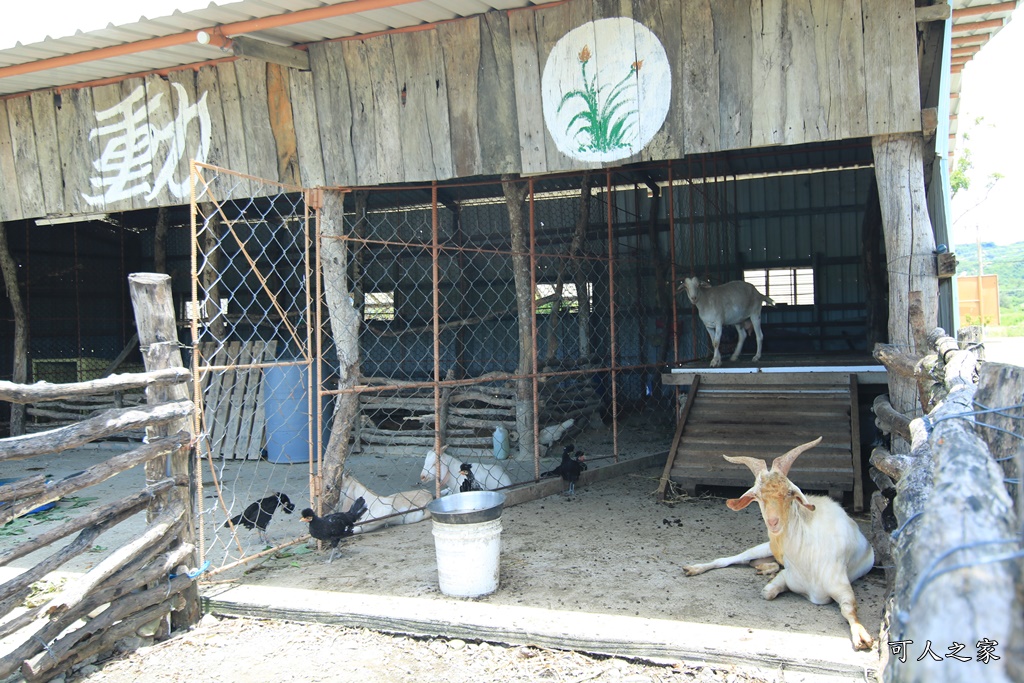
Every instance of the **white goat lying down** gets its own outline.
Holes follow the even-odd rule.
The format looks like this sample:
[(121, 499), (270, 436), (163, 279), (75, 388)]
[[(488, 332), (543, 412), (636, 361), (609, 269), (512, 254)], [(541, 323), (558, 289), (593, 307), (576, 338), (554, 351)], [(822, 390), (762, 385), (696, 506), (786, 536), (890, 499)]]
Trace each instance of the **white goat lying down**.
[(853, 644), (856, 649), (870, 649), (873, 639), (858, 620), (856, 599), (850, 583), (869, 572), (875, 563), (873, 549), (856, 524), (836, 502), (825, 496), (805, 495), (787, 477), (795, 457), (822, 442), (820, 438), (797, 447), (774, 459), (770, 471), (762, 459), (724, 456), (727, 461), (746, 465), (756, 476), (755, 484), (738, 499), (730, 499), (726, 503), (731, 510), (741, 510), (754, 501), (758, 503), (768, 531), (769, 541), (737, 555), (683, 567), (687, 576), (694, 576), (709, 570), (773, 556), (784, 568), (762, 589), (762, 598), (771, 600), (787, 590), (800, 594), (819, 605), (835, 600), (849, 623)]
[(381, 496), (366, 487), (349, 473), (345, 472), (342, 479), (340, 499), (338, 509), (347, 509), (358, 498), (362, 497), (366, 502), (367, 510), (362, 519), (370, 520), (353, 527), (353, 533), (364, 533), (381, 527), (415, 523), (430, 517), (430, 513), (423, 508), (433, 500), (433, 496), (426, 490), (415, 489), (386, 496)]
[(744, 281), (732, 281), (714, 287), (694, 277), (684, 279), (683, 286), (691, 303), (696, 307), (700, 318), (706, 327), (711, 338), (714, 352), (710, 367), (719, 367), (722, 363), (719, 347), (723, 325), (734, 325), (738, 334), (738, 340), (731, 360), (736, 361), (739, 357), (747, 335), (745, 322), (749, 320), (755, 334), (757, 349), (752, 359), (755, 363), (761, 358), (763, 336), (760, 322), (762, 302), (774, 307), (773, 300), (762, 294), (752, 285)]
[[(472, 470), (476, 481), (486, 490), (494, 490), (513, 485), (512, 479), (502, 466), (496, 463), (474, 463)], [(440, 484), (442, 491), (442, 495), (446, 495), (445, 490), (449, 493), (458, 492), (464, 476), (460, 474), (460, 468), (462, 461), (444, 452), (447, 446), (441, 448), (440, 461)], [(432, 483), (437, 476), (438, 470), (437, 466), (438, 457), (433, 449), (427, 452), (419, 480), (424, 483)]]

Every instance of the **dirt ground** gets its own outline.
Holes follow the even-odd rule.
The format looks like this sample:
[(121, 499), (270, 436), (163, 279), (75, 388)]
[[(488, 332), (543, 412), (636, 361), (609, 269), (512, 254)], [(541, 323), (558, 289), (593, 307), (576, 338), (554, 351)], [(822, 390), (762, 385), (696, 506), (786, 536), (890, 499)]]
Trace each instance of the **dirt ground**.
[[(757, 511), (730, 512), (719, 497), (682, 498), (666, 506), (654, 500), (660, 469), (651, 469), (581, 488), (574, 497), (559, 495), (506, 508), (502, 515), (500, 586), (496, 593), (469, 601), (498, 605), (526, 605), (594, 614), (616, 614), (733, 625), (847, 639), (848, 629), (836, 605), (816, 606), (799, 596), (786, 593), (770, 603), (761, 599), (759, 590), (767, 580), (745, 566), (714, 571), (699, 577), (683, 578), (680, 565), (744, 548), (760, 541), (765, 531)], [(514, 646), (440, 637), (413, 638), (333, 625), (207, 617), (197, 629), (98, 668), (90, 667), (69, 680), (100, 682), (176, 681), (199, 677), (223, 681), (376, 681), (458, 683), (474, 681), (729, 681), (737, 683), (814, 680), (811, 676), (756, 667), (707, 666), (695, 661), (641, 661), (525, 646)], [(323, 554), (300, 544), (203, 588), (204, 594), (226, 601), (235, 585), (312, 589), (353, 594), (400, 595), (445, 601), (438, 587), (430, 521), (349, 538), (330, 565)], [(868, 631), (878, 634), (884, 588), (883, 574), (878, 569), (854, 585)], [(863, 653), (865, 670), (872, 668), (878, 653)]]
[(218, 619), (208, 615), (195, 630), (96, 667), (91, 665), (67, 679), (68, 683), (137, 683), (175, 683), (191, 679), (221, 681), (227, 683), (335, 682), (340, 683), (452, 683), (564, 681), (606, 683), (724, 682), (733, 683), (759, 683), (777, 680), (774, 676), (734, 667), (691, 666), (681, 662), (660, 663), (594, 656), (581, 653), (524, 646), (513, 647), (440, 638), (421, 639), (386, 635), (374, 631), (325, 625), (246, 619)]
[[(693, 578), (683, 577), (681, 566), (740, 551), (765, 540), (764, 526), (755, 505), (740, 512), (728, 511), (723, 497), (737, 492), (717, 490), (660, 504), (655, 497), (661, 466), (579, 487), (575, 496), (556, 495), (504, 508), (501, 518), (500, 586), (495, 593), (467, 602), (569, 611), (586, 616), (619, 615), (649, 619), (762, 629), (784, 635), (848, 639), (848, 628), (836, 605), (816, 606), (800, 596), (787, 593), (768, 603), (759, 594), (767, 579), (745, 566), (718, 570)], [(228, 681), (290, 680), (431, 681), (509, 680), (612, 681), (706, 680), (710, 681), (807, 680), (773, 671), (747, 672), (686, 662), (665, 666), (558, 651), (477, 643), (473, 638), (420, 640), (320, 624), (267, 623), (232, 619), (199, 628), (87, 674), (86, 681), (175, 680), (197, 677)], [(201, 590), (211, 600), (230, 601), (234, 587), (288, 588), (433, 600), (452, 600), (439, 591), (431, 521), (361, 534), (346, 540), (332, 564), (325, 564), (326, 556), (303, 542), (207, 579)], [(666, 450), (671, 434), (664, 426), (638, 420), (619, 431), (624, 457)], [(884, 575), (878, 568), (854, 584), (862, 621), (870, 633), (878, 634), (885, 596)], [(138, 520), (130, 520), (99, 538), (97, 552), (82, 555), (66, 570), (80, 573), (103, 557)], [(270, 529), (276, 539), (296, 538), (307, 531), (297, 514), (276, 515)], [(78, 452), (40, 464), (58, 476), (102, 455)], [(141, 482), (141, 475), (127, 472), (89, 494), (103, 498)], [(255, 533), (242, 530), (239, 540), (248, 554), (263, 549)], [(256, 479), (240, 473), (247, 467), (267, 467), (266, 463), (230, 465), (236, 482)], [(293, 465), (288, 480), (298, 487), (304, 483), (306, 465)], [(227, 549), (229, 530), (219, 528), (209, 547)], [(857, 654), (866, 671), (877, 666), (877, 651)], [(29, 567), (39, 559), (30, 555), (15, 564)], [(232, 559), (214, 552), (215, 568)], [(16, 542), (18, 537), (6, 537), (0, 544)], [(866, 516), (857, 520), (867, 532)], [(590, 435), (597, 443), (608, 435)]]

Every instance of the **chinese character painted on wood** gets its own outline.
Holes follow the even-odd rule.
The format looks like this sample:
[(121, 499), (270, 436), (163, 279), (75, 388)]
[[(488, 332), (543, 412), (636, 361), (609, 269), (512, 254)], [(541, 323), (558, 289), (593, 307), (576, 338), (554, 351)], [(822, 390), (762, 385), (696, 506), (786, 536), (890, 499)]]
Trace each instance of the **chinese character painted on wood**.
[[(92, 162), (97, 175), (90, 178), (90, 184), (101, 193), (94, 195), (81, 194), (87, 203), (94, 206), (142, 195), (151, 201), (166, 187), (175, 198), (183, 199), (189, 196), (189, 177), (175, 178), (175, 171), (181, 159), (190, 158), (202, 163), (206, 161), (211, 135), (210, 117), (205, 93), (194, 103), (189, 103), (185, 89), (179, 83), (170, 83), (178, 103), (175, 118), (159, 129), (148, 121), (150, 112), (162, 106), (172, 106), (164, 102), (162, 92), (145, 101), (145, 87), (140, 86), (114, 107), (95, 112), (99, 125), (90, 132), (90, 140), (98, 138), (105, 143), (100, 157)], [(199, 126), (198, 145), (195, 149), (187, 149), (186, 132), (191, 125)], [(167, 151), (163, 159), (157, 157), (162, 144)]]

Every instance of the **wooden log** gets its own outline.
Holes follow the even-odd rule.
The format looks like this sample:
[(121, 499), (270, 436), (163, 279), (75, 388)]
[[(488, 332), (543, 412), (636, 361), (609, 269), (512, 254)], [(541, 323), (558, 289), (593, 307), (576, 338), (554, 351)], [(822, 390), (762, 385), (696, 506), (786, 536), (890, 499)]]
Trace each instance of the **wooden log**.
[(187, 589), (193, 581), (186, 575), (178, 575), (173, 578), (160, 582), (152, 589), (139, 591), (120, 597), (117, 601), (110, 604), (99, 614), (90, 619), (81, 626), (60, 637), (44, 652), (36, 656), (31, 663), (33, 674), (51, 667), (40, 666), (41, 663), (52, 664), (48, 659), (60, 662), (66, 659), (73, 651), (78, 644), (95, 635), (103, 632), (118, 622), (132, 615), (140, 613), (153, 606), (163, 602)]
[(63, 660), (55, 661), (46, 656), (38, 655), (32, 660), (26, 661), (22, 664), (21, 671), (26, 680), (31, 682), (49, 680), (59, 671), (65, 671), (74, 665), (96, 654), (113, 649), (118, 640), (134, 635), (141, 627), (163, 617), (182, 605), (183, 599), (177, 594), (160, 603), (124, 619), (109, 628), (101, 635), (73, 651)]
[(872, 451), (869, 461), (871, 465), (893, 481), (899, 481), (906, 472), (915, 464), (911, 457), (904, 455), (897, 455), (890, 453), (887, 449), (880, 447), (875, 447)]
[[(916, 208), (926, 205), (923, 171), (922, 142), (920, 133), (876, 136), (872, 140), (876, 176), (882, 213), (885, 247), (888, 263), (889, 301), (889, 342), (903, 349), (910, 349), (914, 341), (914, 328), (932, 329), (937, 323), (938, 281), (934, 256), (935, 245), (933, 232), (927, 213)], [(919, 395), (916, 383), (898, 375), (889, 375), (889, 392), (893, 406), (900, 412), (910, 412)], [(873, 88), (869, 90), (868, 116), (898, 117), (899, 113), (889, 109), (900, 100), (874, 99), (874, 95), (894, 94), (885, 87), (878, 93)], [(893, 10), (884, 3), (872, 0), (870, 11), (865, 12), (866, 31), (870, 15), (873, 37), (888, 36), (889, 27), (879, 21), (879, 17)], [(922, 311), (916, 323), (911, 323), (909, 292), (922, 291)], [(907, 130), (919, 130), (920, 103), (916, 101), (912, 115), (918, 118), (917, 124)], [(879, 121), (873, 118), (868, 122), (872, 132), (879, 130)], [(876, 51), (865, 49), (865, 55), (875, 59), (879, 56)], [(902, 93), (918, 98), (916, 86), (911, 93)], [(891, 26), (899, 26), (902, 22), (896, 21)], [(893, 450), (904, 450), (897, 444)]]
[[(160, 553), (167, 549), (158, 545), (154, 550), (154, 554), (144, 556), (142, 564), (130, 563), (90, 594), (86, 600), (75, 610), (64, 614), (57, 618), (47, 620), (42, 626), (34, 629), (34, 636), (0, 660), (0, 677), (5, 677), (21, 665), (22, 661), (40, 652), (43, 647), (63, 632), (72, 624), (97, 608), (148, 584), (167, 577), (194, 548), (187, 545), (182, 545), (157, 557), (155, 553)], [(46, 605), (40, 606), (0, 626), (1, 638), (32, 624)], [(165, 539), (169, 544), (174, 539)]]
[(172, 479), (165, 479), (131, 496), (95, 509), (84, 515), (80, 515), (46, 531), (41, 534), (0, 552), (0, 566), (4, 566), (15, 560), (50, 544), (75, 532), (97, 523), (106, 518), (115, 516), (126, 510), (136, 510), (150, 501), (153, 496), (174, 485), (183, 483)]
[(349, 436), (352, 427), (360, 412), (358, 394), (351, 392), (359, 376), (359, 334), (361, 315), (354, 307), (350, 298), (347, 273), (348, 263), (348, 250), (346, 242), (340, 238), (344, 233), (344, 217), (343, 196), (337, 192), (323, 192), (319, 216), (321, 265), (324, 273), (324, 296), (328, 309), (332, 337), (338, 358), (339, 377), (337, 387), (341, 393), (337, 395), (331, 435), (322, 457), (320, 504), (323, 510), (333, 510), (340, 500), (340, 487), (345, 462), (351, 448)]
[[(25, 383), (28, 378), (28, 320), (27, 311), (21, 296), (18, 278), (18, 268), (10, 249), (5, 224), (0, 220), (0, 273), (2, 273), (8, 300), (13, 314), (14, 323), (12, 383)], [(25, 434), (25, 409), (14, 401), (11, 410), (9, 435), (18, 436)]]
[(138, 512), (138, 510), (127, 509), (98, 522), (82, 531), (76, 539), (60, 550), (38, 563), (30, 569), (14, 577), (0, 586), (0, 613), (8, 613), (20, 600), (11, 605), (11, 596), (23, 590), (75, 557), (91, 548), (100, 534)]
[[(184, 369), (177, 337), (178, 331), (173, 302), (170, 276), (158, 273), (134, 273), (129, 276), (129, 286), (144, 363), (147, 371), (178, 370)], [(169, 505), (182, 506), (185, 532), (180, 542), (192, 545), (196, 544), (195, 515), (195, 476), (192, 444), (196, 433), (194, 406), (191, 401), (186, 402), (194, 410), (173, 420), (146, 426), (150, 439), (157, 439), (175, 433), (188, 435), (186, 440), (171, 451), (162, 467), (154, 459), (146, 462), (147, 483), (151, 484), (168, 476), (186, 476), (190, 486), (186, 489), (176, 488), (156, 497), (150, 506), (149, 519), (153, 522)], [(188, 388), (185, 384), (149, 385), (146, 391), (148, 402), (153, 405), (176, 405), (185, 403), (188, 397)], [(186, 606), (173, 625), (177, 628), (187, 628), (198, 622), (201, 617), (201, 609), (197, 590), (193, 588), (186, 596)], [(197, 564), (194, 556), (189, 563)]]
[[(178, 569), (187, 568), (187, 561), (196, 548), (188, 544), (178, 544), (170, 549), (158, 545), (154, 547), (151, 555), (147, 555), (134, 562), (128, 564), (93, 591), (80, 607), (80, 611), (88, 613), (100, 606), (117, 599), (147, 585), (161, 580), (165, 581), (171, 573), (179, 573)], [(168, 539), (168, 544), (174, 542)]]
[[(433, 448), (435, 441), (435, 432), (411, 432), (409, 436), (381, 435), (364, 429), (361, 436), (363, 444), (424, 446), (426, 448)], [(450, 436), (445, 443), (454, 446), (461, 446), (477, 448), (490, 448), (492, 444), (491, 438), (475, 437), (470, 438)]]
[[(973, 376), (978, 359), (968, 350), (945, 355), (945, 380), (949, 390), (946, 399), (927, 416), (911, 422), (913, 467), (897, 481), (896, 512), (901, 530), (893, 549), (896, 572), (888, 648), (881, 648), (888, 658), (886, 679), (897, 682), (924, 681), (931, 683), (962, 680), (962, 672), (951, 667), (926, 667), (908, 656), (904, 662), (888, 653), (895, 643), (921, 649), (926, 641), (943, 644), (957, 642), (974, 644), (986, 639), (1002, 643), (1019, 642), (1024, 612), (1006, 596), (1013, 595), (1015, 567), (1007, 560), (1018, 547), (1019, 540), (1001, 469), (995, 464), (983, 442), (974, 433), (970, 415), (975, 391)], [(986, 681), (1011, 681), (1010, 668), (1021, 664), (1020, 650), (1000, 650), (1001, 659), (988, 661), (985, 673)], [(945, 338), (937, 341), (936, 348), (953, 348)]]
[(137, 556), (168, 536), (174, 536), (180, 525), (185, 509), (178, 501), (174, 501), (165, 508), (140, 537), (116, 550), (75, 581), (47, 603), (46, 614), (52, 617), (72, 610), (83, 601), (94, 588)]
[[(1024, 440), (1020, 439), (1021, 427), (1021, 417), (1024, 413), (1024, 409), (1018, 407), (1022, 402), (1021, 398), (1024, 394), (1024, 370), (1021, 366), (987, 362), (981, 365), (975, 403), (979, 409), (986, 410), (1006, 407), (1006, 409), (977, 417), (979, 424), (991, 425), (991, 428), (980, 428), (979, 433), (986, 443), (992, 455), (1001, 466), (1008, 479), (1024, 480), (1024, 473), (1021, 468), (1024, 461)], [(1024, 497), (1018, 491), (1014, 496), (1019, 520), (1024, 524)]]
[(884, 432), (896, 434), (908, 440), (911, 436), (910, 423), (910, 418), (895, 410), (889, 401), (888, 396), (884, 394), (875, 398), (872, 405), (872, 411), (876, 416), (876, 423)]
[[(39, 616), (42, 610), (43, 605), (40, 605), (22, 612), (13, 617), (9, 617), (4, 621), (0, 623), (0, 639), (6, 638), (12, 634), (17, 632), (33, 623)], [(16, 669), (19, 665), (12, 657), (12, 662), (14, 662), (10, 668), (6, 668), (8, 656), (0, 658), (0, 680), (2, 680)], [(32, 652), (27, 656), (31, 656)]]
[(5, 381), (0, 381), (0, 400), (23, 404), (85, 397), (153, 386), (185, 383), (191, 379), (191, 373), (183, 368), (169, 368), (164, 370), (142, 373), (124, 373), (83, 382), (63, 384), (51, 384), (43, 381), (28, 385)]
[(509, 408), (514, 408), (515, 404), (515, 399), (504, 398), (491, 395), (482, 391), (467, 391), (463, 390), (452, 394), (452, 403), (457, 404), (463, 402), (475, 401), (497, 406)]
[(495, 408), (463, 408), (460, 407), (451, 409), (451, 414), (455, 415), (485, 419), (493, 418), (498, 419), (506, 419), (514, 415), (513, 411), (507, 409)]
[(875, 566), (884, 568), (887, 586), (891, 586), (894, 579), (894, 568), (892, 558), (892, 532), (894, 528), (886, 528), (895, 524), (895, 514), (892, 509), (893, 501), (879, 491), (874, 491), (871, 496), (869, 505), (870, 531), (868, 539), (871, 544), (875, 554)]
[[(486, 420), (464, 417), (457, 415), (451, 415), (449, 418), (449, 426), (471, 428), (488, 429), (492, 429), (499, 425), (504, 426), (511, 432), (517, 432), (516, 427), (516, 422), (510, 419), (502, 420)], [(436, 423), (436, 416), (432, 415), (422, 415), (415, 418), (420, 421), (425, 425)]]
[(8, 501), (17, 500), (43, 492), (46, 488), (46, 477), (43, 475), (33, 475), (5, 484), (0, 485), (0, 501)]
[(173, 452), (184, 443), (188, 443), (188, 435), (180, 433), (174, 437), (158, 439), (127, 452), (119, 454), (91, 466), (78, 474), (66, 477), (56, 482), (42, 493), (0, 511), (0, 524), (4, 524), (8, 521), (26, 514), (36, 507), (59, 499), (64, 496), (105, 481), (122, 472)]
[(884, 365), (889, 372), (894, 373), (902, 377), (912, 379), (916, 377), (917, 366), (922, 357), (903, 352), (897, 345), (876, 343), (872, 353), (873, 357)]
[(532, 284), (533, 275), (530, 255), (533, 246), (528, 234), (525, 205), (530, 185), (511, 175), (502, 175), (502, 183), (510, 225), (513, 269), (516, 295), (518, 322), (518, 361), (516, 373), (520, 378), (516, 382), (516, 431), (522, 436), (517, 446), (520, 460), (530, 460), (534, 455), (534, 439), (529, 439), (526, 435), (534, 434), (536, 429), (532, 388), (534, 384), (528, 377), (534, 373), (536, 351), (534, 343), (534, 296)]

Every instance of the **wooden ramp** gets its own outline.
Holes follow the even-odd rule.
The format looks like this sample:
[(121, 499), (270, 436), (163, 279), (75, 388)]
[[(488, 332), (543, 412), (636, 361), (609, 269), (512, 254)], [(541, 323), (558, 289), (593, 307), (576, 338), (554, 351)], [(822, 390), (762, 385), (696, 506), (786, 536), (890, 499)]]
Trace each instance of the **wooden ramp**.
[(790, 472), (790, 479), (805, 491), (826, 491), (839, 500), (844, 492), (852, 491), (855, 511), (864, 510), (864, 498), (861, 475), (857, 375), (849, 372), (747, 374), (691, 374), (686, 404), (681, 413), (662, 479), (662, 488), (670, 479), (692, 495), (698, 485), (749, 487), (753, 482), (750, 472), (745, 467), (727, 462), (722, 455), (759, 457), (768, 461), (796, 446), (823, 436), (823, 443), (799, 456)]

